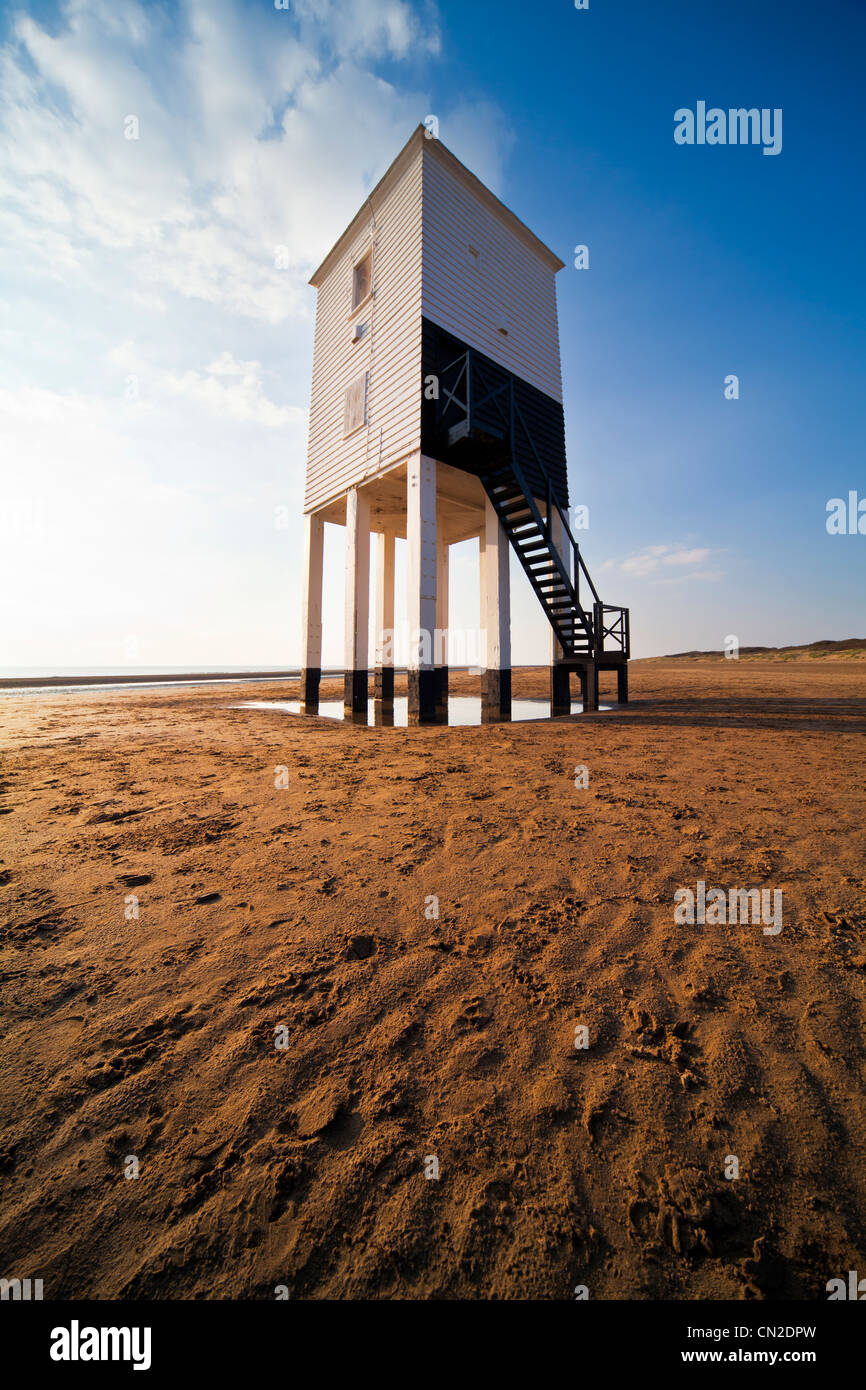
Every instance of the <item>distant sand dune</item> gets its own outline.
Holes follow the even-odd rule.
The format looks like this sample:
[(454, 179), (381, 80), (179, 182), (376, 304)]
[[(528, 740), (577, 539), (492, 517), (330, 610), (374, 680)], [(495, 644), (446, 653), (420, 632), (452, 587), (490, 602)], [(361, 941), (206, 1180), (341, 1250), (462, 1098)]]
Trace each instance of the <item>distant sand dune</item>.
[[(836, 641), (824, 640), (798, 646), (773, 647), (743, 646), (739, 647), (739, 660), (760, 657), (767, 660), (786, 661), (798, 659), (866, 660), (866, 639), (851, 638)], [(698, 659), (704, 658), (726, 659), (724, 651), (690, 651), (671, 654), (662, 659), (669, 660)]]

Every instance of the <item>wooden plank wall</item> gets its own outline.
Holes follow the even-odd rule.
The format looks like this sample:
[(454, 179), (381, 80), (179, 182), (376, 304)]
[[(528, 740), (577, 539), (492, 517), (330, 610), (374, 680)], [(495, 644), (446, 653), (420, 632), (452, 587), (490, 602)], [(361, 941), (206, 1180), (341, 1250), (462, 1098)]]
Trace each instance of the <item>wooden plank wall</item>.
[[(375, 197), (375, 206), (354, 230), (318, 288), (309, 430), (305, 511), (311, 511), (344, 494), (348, 488), (421, 450), (422, 317), (480, 351), (560, 407), (562, 398), (554, 266), (471, 186), (436, 140), (417, 140), (403, 152), (404, 168)], [(535, 396), (525, 402), (547, 444), (545, 461), (564, 486), (565, 464), (561, 441), (561, 412), (552, 414)], [(344, 429), (344, 392), (368, 371), (367, 423), (347, 436)], [(369, 245), (373, 246), (373, 298), (352, 315), (352, 265)], [(351, 339), (355, 319), (368, 327), (359, 343)], [(498, 329), (503, 316), (509, 330), (506, 337)]]
[[(318, 290), (309, 430), (305, 511), (310, 511), (341, 495), (371, 472), (399, 461), (420, 448), (422, 155), (420, 150), (375, 209), (375, 226), (372, 214), (348, 244)], [(369, 374), (366, 425), (344, 437), (344, 391), (366, 370)], [(373, 244), (373, 298), (353, 316), (351, 310), (353, 265), (366, 246)], [(354, 319), (369, 326), (360, 343), (351, 342)]]
[[(562, 402), (562, 389), (554, 270), (463, 183), (447, 162), (448, 155), (439, 152), (433, 139), (424, 148), (423, 199), (423, 264), (422, 309), (424, 316), (485, 354), (556, 401)], [(507, 338), (499, 332), (498, 320), (504, 314), (509, 330)]]

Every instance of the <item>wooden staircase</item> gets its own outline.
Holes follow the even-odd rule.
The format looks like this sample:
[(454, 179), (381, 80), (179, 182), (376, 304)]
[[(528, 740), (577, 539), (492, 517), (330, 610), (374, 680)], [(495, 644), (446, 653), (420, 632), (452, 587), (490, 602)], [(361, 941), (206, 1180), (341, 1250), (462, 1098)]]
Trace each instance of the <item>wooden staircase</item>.
[[(629, 610), (602, 603), (570, 528), (567, 513), (561, 504), (515, 398), (513, 377), (503, 369), (482, 365), (471, 348), (440, 371), (437, 417), (439, 446), (443, 460), (478, 475), (562, 649), (564, 661), (613, 665), (629, 661)], [(541, 489), (529, 485), (517, 455), (534, 458)], [(582, 575), (592, 595), (591, 611), (582, 605), (579, 586)]]
[(492, 473), (481, 474), (481, 480), (512, 546), (566, 656), (591, 655), (593, 650), (592, 618), (583, 609), (565, 558), (553, 540), (551, 526), (540, 511), (534, 498), (526, 493), (510, 461)]

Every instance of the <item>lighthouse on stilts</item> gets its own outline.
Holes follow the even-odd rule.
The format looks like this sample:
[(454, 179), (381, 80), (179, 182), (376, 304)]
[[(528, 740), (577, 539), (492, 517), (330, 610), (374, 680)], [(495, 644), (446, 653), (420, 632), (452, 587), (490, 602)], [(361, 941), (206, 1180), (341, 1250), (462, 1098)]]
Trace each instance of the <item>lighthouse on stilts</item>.
[[(584, 710), (598, 709), (598, 670), (616, 669), (619, 701), (627, 700), (628, 610), (601, 603), (570, 528), (555, 281), (563, 263), (423, 126), (419, 126), (312, 277), (317, 299), (305, 506), (302, 709), (318, 711), (322, 642), (323, 537), (326, 521), (345, 527), (345, 714), (365, 721), (370, 695), (386, 712), (394, 697), (394, 589), (396, 537), (407, 541), (408, 667), (409, 723), (437, 722), (447, 717), (449, 652), (448, 579), (450, 545), (469, 539), (479, 540), (482, 719), (507, 720), (511, 713), (510, 550), (516, 553), (551, 628), (551, 714), (570, 711), (570, 672), (578, 671)], [(375, 575), (374, 658), (369, 655), (371, 535)]]

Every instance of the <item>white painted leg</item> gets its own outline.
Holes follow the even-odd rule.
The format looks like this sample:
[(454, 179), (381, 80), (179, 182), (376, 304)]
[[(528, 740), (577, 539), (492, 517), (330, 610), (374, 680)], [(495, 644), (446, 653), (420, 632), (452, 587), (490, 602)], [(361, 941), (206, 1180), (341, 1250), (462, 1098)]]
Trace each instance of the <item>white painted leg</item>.
[(370, 559), (369, 504), (367, 497), (357, 488), (350, 488), (347, 494), (346, 509), (345, 629), (344, 640), (344, 708), (347, 713), (366, 716), (367, 704), (369, 628), (369, 563)]
[(449, 561), (450, 547), (447, 541), (440, 535), (437, 541), (436, 596), (436, 626), (438, 637), (434, 657), (437, 665), (448, 667), (448, 627), (449, 605)]
[(439, 531), (437, 539), (436, 607), (436, 630), (434, 648), (434, 659), (436, 670), (436, 695), (437, 709), (441, 719), (447, 720), (449, 672), (449, 638), (448, 633), (449, 611), (449, 563), (450, 545)]
[(324, 523), (320, 515), (311, 512), (305, 516), (305, 554), (302, 615), (303, 655), (301, 678), (301, 702), (303, 713), (317, 713), (321, 672), (322, 634), (322, 596)]
[(486, 649), (482, 679), (482, 721), (494, 721), (510, 718), (511, 704), (510, 576), (510, 560), (508, 539), (491, 503), (487, 500), (485, 506), (485, 524), (480, 546), (481, 624), (486, 633)]
[(375, 540), (376, 552), (376, 620), (375, 627), (376, 643), (374, 697), (392, 704), (394, 695), (394, 631), (395, 537), (392, 532), (377, 533)]
[(434, 659), (434, 637), (436, 624), (437, 536), (436, 513), (436, 461), (421, 454), (412, 457), (407, 464), (407, 595), (410, 646), (408, 664), (409, 718), (411, 722), (434, 722), (436, 714)]

